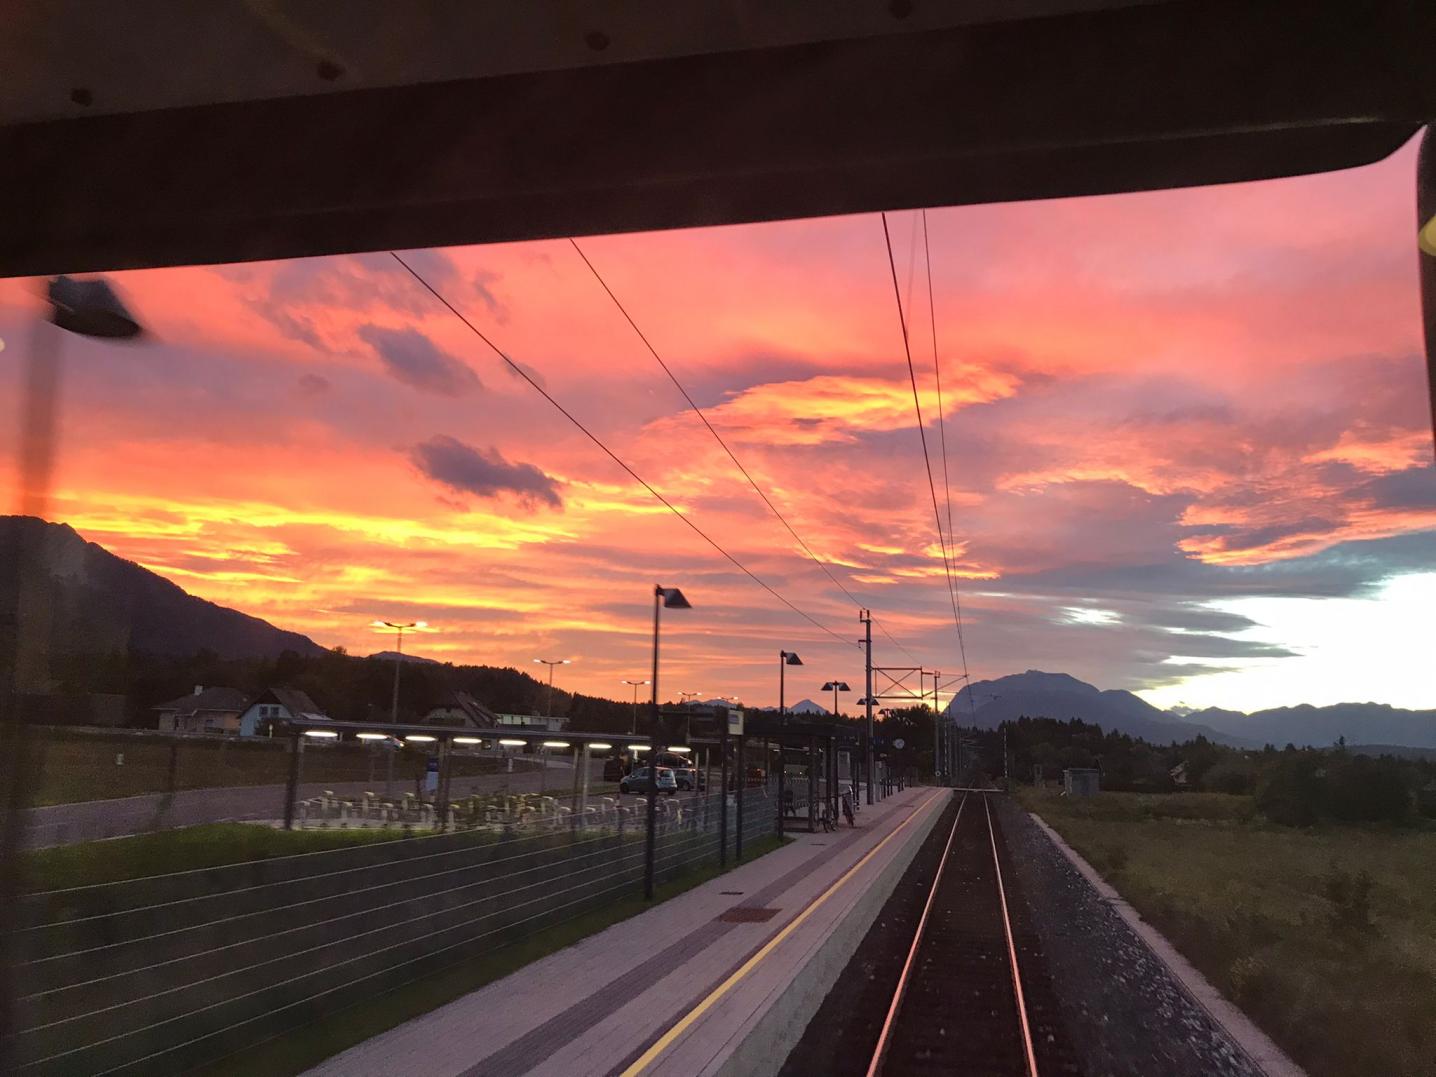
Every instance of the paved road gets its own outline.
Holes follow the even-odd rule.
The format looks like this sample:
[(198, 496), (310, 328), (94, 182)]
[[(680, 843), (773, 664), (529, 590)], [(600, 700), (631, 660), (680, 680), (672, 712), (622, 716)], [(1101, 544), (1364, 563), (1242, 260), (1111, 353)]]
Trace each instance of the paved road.
[[(186, 790), (170, 794), (147, 794), (120, 799), (72, 803), (34, 808), (28, 814), (27, 847), (40, 848), (207, 823), (242, 820), (280, 819), (284, 813), (286, 785), (273, 785)], [(482, 792), (538, 792), (542, 787), (556, 796), (572, 793), (573, 767), (568, 760), (549, 760), (546, 774), (538, 769), (473, 777), (457, 777), (451, 780), (451, 798)], [(341, 795), (358, 796), (367, 791), (384, 792), (382, 777), (378, 782), (306, 783), (301, 786), (301, 798), (315, 797), (329, 790)], [(602, 780), (602, 760), (591, 762), (590, 783)], [(395, 796), (412, 790), (412, 784), (395, 780)]]

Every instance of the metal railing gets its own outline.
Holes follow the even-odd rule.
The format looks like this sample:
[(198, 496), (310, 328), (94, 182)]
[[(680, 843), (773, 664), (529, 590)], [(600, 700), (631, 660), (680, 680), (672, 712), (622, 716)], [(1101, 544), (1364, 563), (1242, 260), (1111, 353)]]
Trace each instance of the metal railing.
[[(479, 825), (473, 830), (29, 895), (23, 900), (17, 939), (22, 957), (16, 1059), (19, 1073), (172, 1073), (203, 1064), (393, 988), (643, 893), (645, 846), (644, 800), (599, 799), (577, 820), (559, 814), (537, 827)], [(737, 854), (737, 813), (728, 813), (726, 851), (720, 837), (720, 795), (662, 799), (655, 822), (654, 875), (660, 885)], [(742, 843), (747, 847), (776, 830), (776, 803), (760, 790), (746, 791)]]

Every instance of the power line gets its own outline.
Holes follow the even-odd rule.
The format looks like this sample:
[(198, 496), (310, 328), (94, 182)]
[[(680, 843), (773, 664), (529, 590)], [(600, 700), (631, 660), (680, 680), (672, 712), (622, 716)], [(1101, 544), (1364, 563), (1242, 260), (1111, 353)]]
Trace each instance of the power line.
[[(929, 304), (930, 322), (937, 400), (937, 415), (941, 444), (945, 498), (947, 515), (948, 539), (954, 549), (953, 560), (955, 560), (955, 544), (944, 420), (939, 357), (935, 318), (935, 305), (926, 211), (925, 207), (922, 211), (922, 226)], [(949, 579), (958, 625), (958, 635), (964, 680), (971, 686), (964, 640), (960, 594), (952, 580), (952, 573), (949, 569)], [(972, 691), (969, 686), (969, 703), (975, 717), (975, 708)]]
[(615, 463), (688, 527), (733, 565), (790, 609), (822, 631), (847, 645), (850, 641), (827, 627), (798, 607), (754, 573), (710, 536), (644, 479), (538, 383), (523, 366), (513, 360), (395, 251), (390, 255), (429, 292), (517, 374)]
[(881, 219), (907, 363), (909, 369), (918, 427), (935, 521), (939, 537), (940, 548), (958, 639), (962, 642), (962, 625), (956, 602), (956, 594), (943, 526), (935, 490), (935, 484), (922, 416), (914, 364), (912, 357), (906, 316), (903, 309), (901, 293), (897, 277), (887, 216), (884, 211)]
[[(569, 242), (597, 282), (649, 352), (678, 390), (690, 407), (770, 511), (783, 525), (808, 556), (841, 591), (859, 608), (865, 608), (863, 602), (858, 599), (816, 554), (773, 502), (711, 423), (703, 410), (697, 403), (663, 358), (576, 240), (570, 237)], [(916, 662), (915, 657), (879, 623), (874, 621), (891, 642)]]

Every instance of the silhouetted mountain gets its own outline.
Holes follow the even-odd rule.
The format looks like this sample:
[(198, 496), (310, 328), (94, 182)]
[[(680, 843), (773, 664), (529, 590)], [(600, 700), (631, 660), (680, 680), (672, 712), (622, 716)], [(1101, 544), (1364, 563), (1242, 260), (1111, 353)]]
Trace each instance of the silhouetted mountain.
[(398, 652), (390, 650), (386, 650), (367, 655), (369, 659), (383, 660), (392, 662), (397, 659), (406, 663), (427, 664), (443, 664), (436, 660), (412, 654)]
[(1103, 691), (1068, 675), (1030, 670), (1024, 673), (976, 683), (958, 693), (947, 707), (961, 724), (990, 729), (1023, 716), (1068, 720), (1076, 718), (1158, 744), (1180, 742), (1199, 736), (1238, 746), (1250, 746), (1251, 742), (1237, 735), (1222, 732), (1208, 726), (1169, 715), (1127, 691)]
[(818, 715), (828, 715), (829, 711), (826, 708), (810, 699), (805, 698), (797, 703), (792, 705), (788, 708), (791, 713), (795, 714)]
[[(325, 650), (306, 636), (276, 628), (264, 620), (191, 596), (175, 584), (80, 537), (71, 527), (30, 517), (0, 516), (0, 554), (21, 565), (23, 575), (0, 573), (0, 588), (23, 587), (26, 593), (24, 630), (41, 635), (51, 655), (99, 655), (133, 653), (186, 656), (206, 649), (222, 657), (276, 657), (286, 650), (309, 656)], [(13, 593), (4, 596), (8, 609), (15, 609)]]
[(1344, 703), (1319, 707), (1304, 705), (1263, 710), (1250, 714), (1213, 708), (1193, 713), (1190, 718), (1234, 736), (1282, 747), (1289, 743), (1299, 746), (1330, 746), (1343, 736), (1348, 743), (1436, 748), (1436, 710), (1408, 710), (1377, 703)]
[[(1217, 708), (1159, 710), (1127, 691), (1102, 691), (1069, 675), (1030, 671), (972, 685), (972, 701), (977, 727), (990, 728), (1025, 715), (1063, 720), (1077, 718), (1159, 744), (1186, 740), (1198, 735), (1239, 747), (1277, 746), (1326, 747), (1344, 737), (1349, 744), (1410, 747), (1436, 749), (1436, 710), (1412, 711), (1375, 703), (1348, 703), (1319, 707), (1308, 705), (1271, 709), (1250, 714)], [(965, 688), (948, 707), (963, 724), (975, 724)]]

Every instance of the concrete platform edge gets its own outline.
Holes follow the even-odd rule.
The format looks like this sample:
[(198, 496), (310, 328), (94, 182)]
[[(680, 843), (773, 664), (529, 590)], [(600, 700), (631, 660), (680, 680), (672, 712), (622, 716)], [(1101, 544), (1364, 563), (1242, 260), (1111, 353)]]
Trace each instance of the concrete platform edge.
[(1149, 923), (1077, 852), (1048, 824), (1036, 814), (1029, 812), (1029, 816), (1182, 986), (1186, 992), (1267, 1077), (1306, 1077), (1305, 1071), (1295, 1063), (1239, 1009), (1229, 1001)]
[(787, 987), (725, 1058), (715, 1059), (703, 1072), (718, 1077), (765, 1077), (778, 1073), (791, 1050), (837, 980), (939, 818), (946, 803), (941, 797), (917, 810), (925, 812), (925, 817), (914, 822), (882, 876), (868, 889), (797, 972)]

